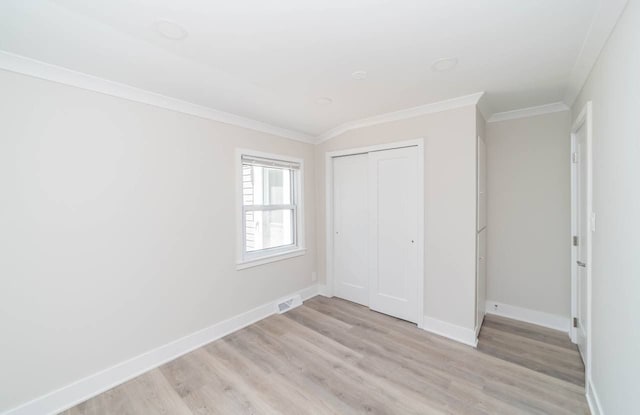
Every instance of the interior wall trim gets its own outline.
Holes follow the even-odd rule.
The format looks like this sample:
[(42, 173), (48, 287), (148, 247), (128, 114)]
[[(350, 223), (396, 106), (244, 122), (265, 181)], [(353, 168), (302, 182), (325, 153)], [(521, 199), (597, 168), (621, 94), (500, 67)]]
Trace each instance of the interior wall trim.
[(485, 309), (487, 314), (491, 314), (541, 326), (569, 333), (570, 320), (569, 317), (562, 316), (539, 311), (516, 306), (493, 301), (487, 299)]
[(474, 94), (459, 97), (419, 106), (360, 119), (344, 123), (318, 136), (317, 143), (321, 143), (325, 141), (340, 135), (348, 131), (361, 128), (389, 122), (407, 119), (427, 114), (440, 112), (457, 108), (473, 105), (477, 105), (485, 92), (479, 92)]
[(592, 415), (604, 415), (604, 412), (594, 386), (593, 381), (590, 377), (586, 383), (586, 398), (591, 414)]
[(580, 55), (573, 70), (569, 86), (563, 102), (559, 102), (492, 114), (483, 99), (485, 93), (481, 92), (347, 122), (325, 132), (316, 137), (305, 133), (288, 129), (238, 115), (218, 110), (102, 78), (4, 51), (0, 51), (0, 69), (83, 89), (162, 108), (273, 135), (312, 144), (318, 144), (351, 130), (453, 109), (476, 104), (488, 123), (569, 110), (567, 103), (572, 104), (596, 60), (599, 53), (625, 7), (628, 0), (612, 0), (612, 6), (603, 8), (604, 18), (594, 20)]
[(450, 339), (476, 348), (478, 342), (475, 330), (460, 326), (431, 317), (424, 315), (423, 320), (422, 329), (424, 330)]
[[(220, 322), (154, 349), (84, 378), (5, 412), (1, 415), (50, 415), (57, 414), (63, 411), (163, 364), (179, 357), (202, 346), (250, 325), (276, 313), (279, 300), (275, 300)], [(280, 298), (288, 298), (299, 293), (303, 301), (318, 295), (320, 287), (316, 284)]]
[[(582, 46), (571, 73), (563, 101), (570, 106), (572, 106), (587, 80), (589, 75), (599, 56), (622, 14), (629, 0), (608, 0), (599, 2), (599, 7), (595, 14)], [(581, 7), (579, 4), (575, 7)]]
[(503, 112), (495, 113), (486, 120), (490, 123), (509, 120), (530, 117), (558, 112), (568, 111), (571, 109), (563, 102), (558, 102), (526, 108)]
[(475, 331), (475, 335), (477, 339), (478, 337), (480, 332), (486, 315), (486, 312), (483, 312), (480, 319), (479, 323), (476, 326)]
[(298, 141), (309, 143), (315, 143), (315, 137), (300, 132), (287, 129), (245, 117), (196, 104), (94, 76), (0, 50), (0, 69), (83, 89), (154, 106), (215, 121)]

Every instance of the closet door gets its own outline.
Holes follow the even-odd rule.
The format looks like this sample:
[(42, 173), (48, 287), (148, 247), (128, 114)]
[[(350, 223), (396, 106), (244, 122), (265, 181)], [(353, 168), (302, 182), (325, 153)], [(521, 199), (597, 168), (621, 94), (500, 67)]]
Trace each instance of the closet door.
[(338, 297), (364, 305), (369, 306), (368, 259), (369, 225), (368, 202), (368, 154), (339, 157), (333, 159), (333, 259), (334, 295)]
[(374, 310), (413, 322), (417, 322), (418, 304), (418, 276), (417, 230), (418, 218), (417, 183), (417, 147), (409, 147), (369, 153), (369, 218), (370, 240), (369, 244), (370, 270), (369, 274), (370, 288), (369, 307)]

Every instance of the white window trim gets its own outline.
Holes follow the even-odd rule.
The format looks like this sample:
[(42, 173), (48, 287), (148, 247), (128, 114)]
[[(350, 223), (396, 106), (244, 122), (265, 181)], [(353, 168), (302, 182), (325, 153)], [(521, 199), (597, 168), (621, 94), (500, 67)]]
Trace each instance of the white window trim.
[[(236, 148), (236, 155), (236, 227), (236, 269), (239, 270), (299, 256), (306, 254), (305, 242), (304, 211), (304, 160), (284, 155), (261, 152), (248, 149)], [(297, 198), (294, 235), (295, 243), (292, 245), (262, 250), (260, 253), (244, 254), (244, 234), (242, 176), (242, 155), (279, 160), (296, 163), (300, 165), (294, 185)]]

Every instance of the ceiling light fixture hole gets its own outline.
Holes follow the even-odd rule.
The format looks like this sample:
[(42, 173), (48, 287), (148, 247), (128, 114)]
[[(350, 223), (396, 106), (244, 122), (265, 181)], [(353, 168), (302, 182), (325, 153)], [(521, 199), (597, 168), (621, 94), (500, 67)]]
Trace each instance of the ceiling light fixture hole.
[(449, 71), (456, 67), (458, 63), (458, 58), (452, 57), (445, 58), (441, 58), (434, 61), (431, 66), (431, 69), (436, 72), (442, 72)]
[(319, 105), (328, 105), (334, 102), (333, 101), (331, 98), (327, 97), (321, 97), (316, 99), (316, 103)]
[(185, 29), (176, 23), (169, 20), (162, 19), (154, 22), (153, 26), (156, 31), (161, 35), (166, 38), (172, 40), (182, 40), (187, 37), (188, 33)]
[(351, 76), (352, 76), (353, 79), (358, 80), (364, 80), (366, 79), (368, 75), (366, 71), (360, 70), (353, 72)]

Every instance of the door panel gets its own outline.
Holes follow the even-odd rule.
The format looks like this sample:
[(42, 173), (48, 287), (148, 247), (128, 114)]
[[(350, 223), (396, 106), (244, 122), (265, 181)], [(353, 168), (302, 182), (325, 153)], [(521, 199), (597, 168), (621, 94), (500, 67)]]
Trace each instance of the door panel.
[(584, 362), (586, 361), (587, 351), (588, 304), (587, 295), (588, 286), (587, 277), (587, 234), (589, 231), (589, 214), (587, 211), (587, 156), (586, 129), (586, 123), (575, 133), (575, 150), (577, 154), (576, 184), (577, 208), (577, 231), (578, 241), (577, 254), (576, 271), (577, 279), (576, 283), (577, 293), (577, 343)]
[(417, 147), (403, 148), (369, 153), (369, 211), (370, 241), (369, 245), (370, 259), (370, 293), (369, 304), (371, 309), (417, 323), (418, 282), (417, 226), (418, 222), (417, 197)]
[(333, 232), (334, 294), (338, 297), (364, 305), (369, 305), (368, 261), (369, 222), (368, 218), (368, 154), (349, 156), (333, 158), (333, 213), (334, 227)]

